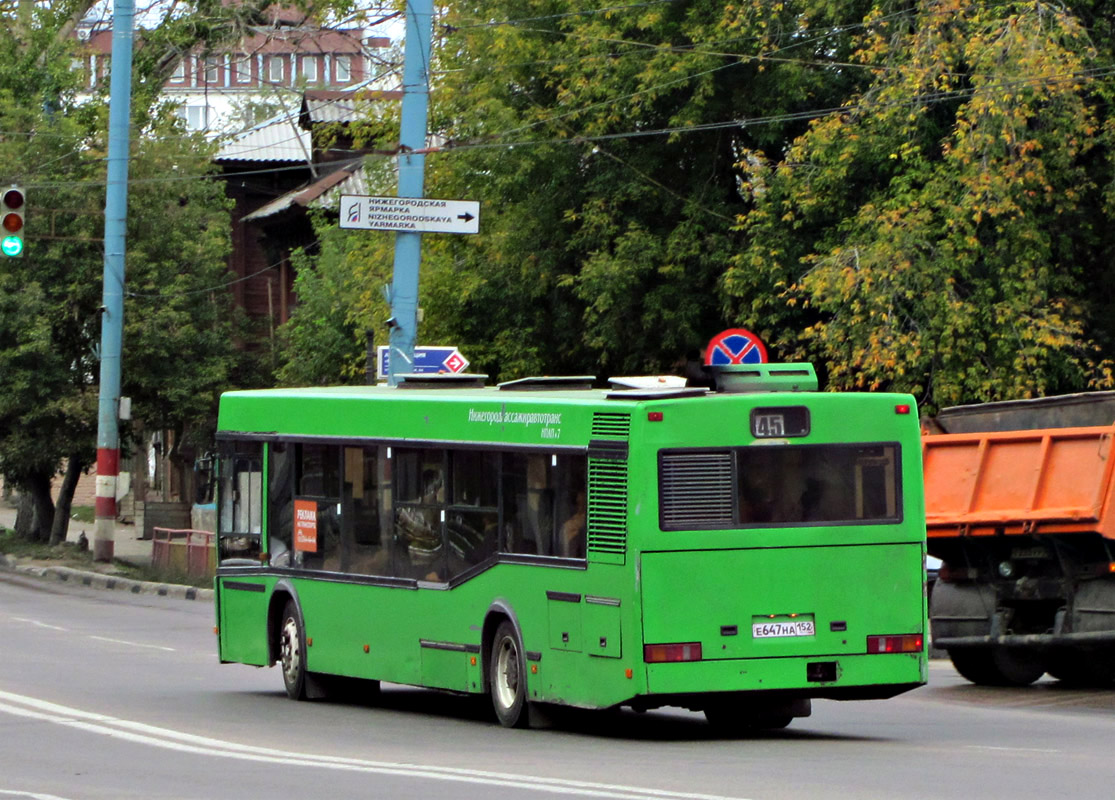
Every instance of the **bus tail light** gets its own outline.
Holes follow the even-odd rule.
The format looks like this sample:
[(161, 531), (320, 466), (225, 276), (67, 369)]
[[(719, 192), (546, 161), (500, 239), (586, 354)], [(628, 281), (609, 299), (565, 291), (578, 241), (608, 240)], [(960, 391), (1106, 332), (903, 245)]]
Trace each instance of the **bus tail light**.
[(679, 662), (698, 661), (702, 660), (702, 645), (698, 642), (691, 643), (659, 644), (649, 644), (644, 646), (644, 662), (651, 663)]
[(907, 634), (903, 635), (875, 635), (867, 637), (867, 654), (893, 653), (909, 653), (922, 652), (924, 645), (924, 638), (922, 634)]

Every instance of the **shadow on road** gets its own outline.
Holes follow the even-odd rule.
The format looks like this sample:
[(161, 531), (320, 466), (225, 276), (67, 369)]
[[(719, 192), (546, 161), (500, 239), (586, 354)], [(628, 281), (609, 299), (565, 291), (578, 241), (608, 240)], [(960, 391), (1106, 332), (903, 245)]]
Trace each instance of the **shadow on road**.
[[(531, 726), (558, 733), (599, 739), (662, 742), (763, 740), (836, 741), (886, 741), (882, 738), (827, 734), (795, 729), (794, 725), (808, 725), (808, 719), (797, 720), (784, 730), (744, 730), (735, 735), (711, 728), (702, 714), (675, 708), (662, 709), (640, 713), (626, 709), (588, 710), (544, 705)], [(381, 712), (418, 717), (440, 718), (491, 726), (498, 726), (488, 696), (465, 696), (406, 686), (386, 685), (378, 692), (361, 691), (358, 683), (342, 693), (331, 694), (328, 699), (312, 701), (314, 705), (323, 704), (367, 708), (370, 713)], [(288, 702), (283, 691), (251, 693), (256, 696), (274, 698), (276, 702)]]

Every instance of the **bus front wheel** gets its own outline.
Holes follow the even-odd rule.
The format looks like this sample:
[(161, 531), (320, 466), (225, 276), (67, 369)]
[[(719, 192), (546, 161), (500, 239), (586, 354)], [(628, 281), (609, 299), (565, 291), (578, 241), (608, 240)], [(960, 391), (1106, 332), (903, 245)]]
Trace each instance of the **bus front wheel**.
[(304, 627), (299, 610), (293, 600), (288, 600), (284, 608), (280, 629), (280, 661), (286, 692), (291, 699), (301, 700), (306, 698), (305, 636)]
[(526, 727), (529, 718), (527, 711), (525, 661), (514, 626), (509, 621), (503, 621), (495, 632), (489, 665), (489, 675), (492, 703), (499, 722), (506, 727)]

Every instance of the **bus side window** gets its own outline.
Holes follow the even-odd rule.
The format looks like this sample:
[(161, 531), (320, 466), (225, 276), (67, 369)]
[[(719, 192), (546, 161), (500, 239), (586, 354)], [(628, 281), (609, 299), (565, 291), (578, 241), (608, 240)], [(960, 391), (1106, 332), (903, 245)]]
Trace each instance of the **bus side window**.
[[(341, 571), (340, 539), (343, 505), (340, 490), (341, 449), (338, 445), (297, 444), (295, 448), (295, 481), (297, 488), (294, 503), (296, 513), (294, 559), (295, 565), (310, 569), (332, 571)], [(307, 517), (299, 516), (299, 510)], [(300, 537), (299, 530), (305, 532)]]
[(446, 510), (444, 532), (447, 548), (449, 577), (453, 577), (481, 563), (496, 552), (499, 523), (499, 476), (500, 458), (499, 453), (488, 451), (449, 450), (451, 490), (448, 506)]
[(220, 460), (219, 525), (219, 558), (222, 563), (233, 563), (237, 561), (249, 561), (257, 566), (260, 549), (262, 510), (262, 445), (257, 442), (228, 442), (223, 445)]
[(364, 575), (391, 576), (390, 548), (381, 533), (380, 506), (379, 449), (374, 446), (346, 447), (344, 451), (344, 510), (341, 548), (342, 554), (342, 567), (345, 572)]
[(282, 567), (291, 567), (293, 557), (293, 521), (294, 517), (293, 494), (293, 446), (283, 442), (276, 442), (270, 445), (269, 454), (269, 472), (268, 495), (269, 510), (268, 529), (268, 550), (271, 566)]
[(553, 467), (556, 492), (554, 533), (555, 539), (553, 549), (555, 555), (572, 558), (585, 558), (587, 524), (587, 459), (583, 456), (557, 456), (557, 465)]
[(503, 530), (499, 546), (501, 550), (511, 553), (535, 555), (552, 555), (553, 494), (549, 465), (552, 457), (547, 454), (534, 454), (526, 455), (505, 453), (503, 457), (503, 489), (502, 502)]
[(448, 568), (442, 533), (442, 514), (445, 508), (445, 449), (428, 449), (395, 448), (393, 462), (395, 498), (394, 505), (395, 568), (397, 576), (441, 582), (447, 579)]

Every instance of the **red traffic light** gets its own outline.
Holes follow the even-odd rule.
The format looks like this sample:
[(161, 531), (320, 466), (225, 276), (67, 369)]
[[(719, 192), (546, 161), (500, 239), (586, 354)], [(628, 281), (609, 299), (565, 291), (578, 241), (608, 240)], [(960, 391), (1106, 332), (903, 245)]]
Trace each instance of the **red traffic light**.
[(16, 185), (4, 191), (0, 198), (0, 227), (9, 234), (17, 234), (21, 232), (24, 226), (24, 215), (25, 195), (23, 190)]

